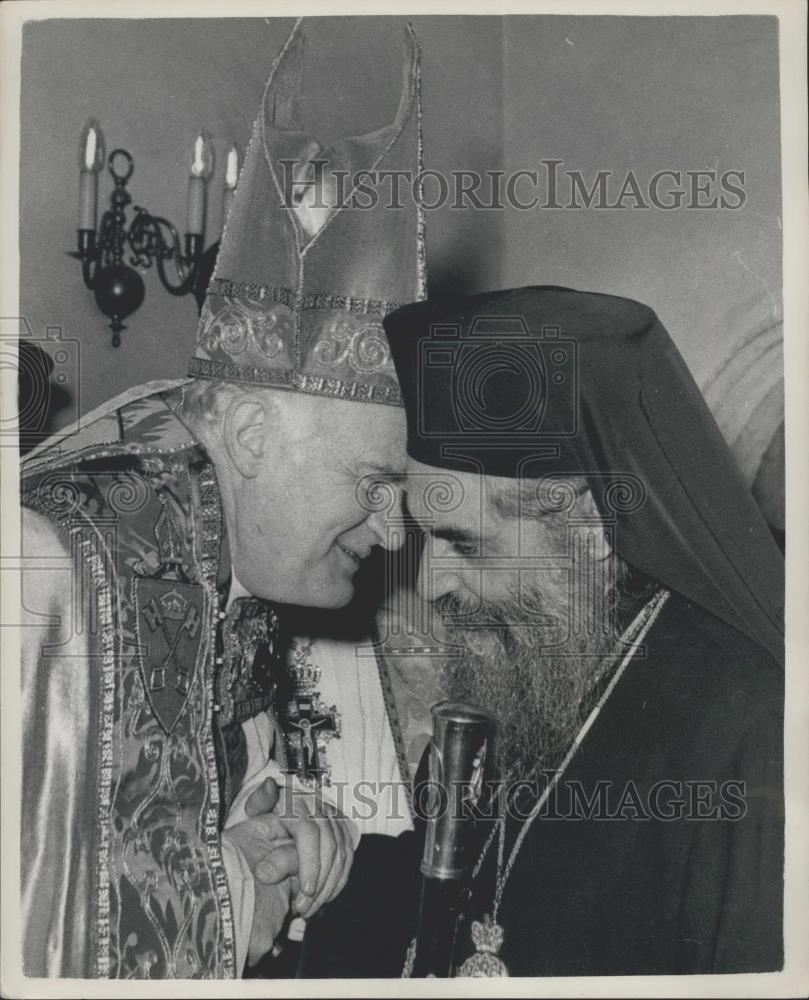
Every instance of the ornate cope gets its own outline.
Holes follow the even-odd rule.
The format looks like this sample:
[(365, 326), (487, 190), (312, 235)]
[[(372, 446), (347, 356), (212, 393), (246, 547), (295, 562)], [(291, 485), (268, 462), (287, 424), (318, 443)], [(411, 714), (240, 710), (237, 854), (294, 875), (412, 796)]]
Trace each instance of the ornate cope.
[[(220, 617), (218, 586), (223, 518), (212, 465), (157, 395), (129, 402), (80, 429), (72, 440), (29, 461), (23, 477), (23, 504), (41, 514), (58, 531), (73, 559), (73, 579), (80, 599), (73, 628), (86, 634), (87, 660), (75, 669), (86, 669), (97, 706), (82, 722), (90, 755), (98, 758), (93, 781), (76, 809), (95, 818), (92, 834), (82, 846), (88, 857), (87, 901), (75, 899), (76, 911), (88, 914), (89, 925), (81, 933), (90, 943), (84, 976), (120, 978), (233, 978), (237, 974), (233, 916), (221, 845), (222, 820), (239, 782), (240, 722), (273, 703), (278, 620), (263, 602), (234, 602), (231, 616)], [(43, 652), (40, 670), (46, 678), (49, 662)]]

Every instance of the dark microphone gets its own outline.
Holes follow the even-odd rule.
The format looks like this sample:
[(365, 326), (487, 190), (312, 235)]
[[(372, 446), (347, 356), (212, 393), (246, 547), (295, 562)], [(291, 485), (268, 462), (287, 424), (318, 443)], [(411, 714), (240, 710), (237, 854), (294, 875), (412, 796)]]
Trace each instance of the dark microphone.
[(425, 842), (421, 865), (422, 883), (418, 929), (411, 975), (415, 977), (452, 977), (455, 940), (458, 917), (462, 909), (464, 883), (470, 867), (470, 847), (473, 822), (471, 811), (480, 796), (486, 744), (491, 718), (482, 708), (469, 703), (446, 701), (431, 707), (434, 733), (424, 752), (414, 790), (416, 810), (426, 821)]

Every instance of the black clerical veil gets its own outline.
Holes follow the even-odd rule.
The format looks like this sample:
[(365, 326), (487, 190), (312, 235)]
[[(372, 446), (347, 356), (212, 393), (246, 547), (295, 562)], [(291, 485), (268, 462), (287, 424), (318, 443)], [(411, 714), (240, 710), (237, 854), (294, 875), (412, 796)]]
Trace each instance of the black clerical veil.
[(390, 314), (384, 321), (406, 407), (409, 455), (422, 463), (440, 468), (552, 482), (563, 475), (586, 476), (597, 502), (615, 518), (615, 547), (624, 560), (717, 616), (783, 662), (783, 560), (703, 398), (674, 343), (651, 309), (630, 299), (548, 286), (534, 286), (408, 305)]

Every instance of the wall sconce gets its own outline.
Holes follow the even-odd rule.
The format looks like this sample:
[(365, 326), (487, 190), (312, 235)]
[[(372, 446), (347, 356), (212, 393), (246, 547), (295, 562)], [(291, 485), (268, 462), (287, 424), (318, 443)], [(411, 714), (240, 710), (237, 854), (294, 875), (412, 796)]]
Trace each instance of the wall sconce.
[[(195, 139), (190, 164), (185, 238), (182, 247), (177, 229), (165, 218), (153, 216), (140, 206), (134, 206), (134, 218), (127, 229), (126, 207), (132, 200), (126, 187), (134, 169), (134, 160), (127, 151), (119, 148), (110, 153), (106, 163), (115, 185), (110, 197), (111, 206), (103, 215), (97, 228), (98, 176), (104, 163), (104, 138), (98, 123), (91, 118), (82, 132), (79, 154), (80, 169), (78, 250), (69, 254), (81, 261), (84, 284), (94, 293), (97, 306), (110, 320), (113, 347), (120, 346), (120, 333), (125, 327), (123, 321), (140, 307), (145, 297), (145, 285), (136, 268), (150, 268), (154, 263), (162, 285), (172, 295), (181, 296), (192, 292), (200, 303), (200, 272), (207, 269), (208, 251), (203, 252), (208, 182), (213, 171), (213, 149), (210, 137), (202, 130)], [(238, 149), (233, 145), (228, 153), (223, 208), (223, 221), (232, 202), (238, 176)], [(130, 254), (129, 263), (123, 263), (127, 248)], [(173, 265), (174, 279), (169, 274), (168, 263)]]

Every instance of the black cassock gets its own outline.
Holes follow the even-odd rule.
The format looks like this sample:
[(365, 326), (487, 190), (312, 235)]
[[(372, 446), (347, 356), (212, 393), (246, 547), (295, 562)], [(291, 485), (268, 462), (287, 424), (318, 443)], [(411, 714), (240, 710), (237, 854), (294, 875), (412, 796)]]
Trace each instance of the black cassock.
[[(782, 968), (783, 838), (783, 671), (762, 649), (702, 609), (672, 594), (644, 641), (646, 656), (633, 658), (524, 841), (506, 885), (497, 920), (506, 933), (500, 955), (512, 976), (693, 973), (770, 971)], [(307, 976), (398, 976), (417, 921), (420, 847), (417, 832), (395, 837), (363, 836), (347, 888), (308, 927), (300, 971)], [(466, 922), (460, 928), (457, 963), (473, 952), (469, 925), (492, 908), (498, 842), (495, 838), (473, 890)], [(508, 821), (504, 857), (509, 855), (521, 822)]]

